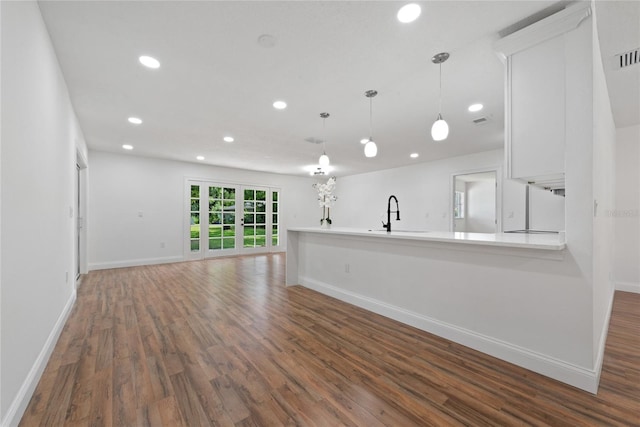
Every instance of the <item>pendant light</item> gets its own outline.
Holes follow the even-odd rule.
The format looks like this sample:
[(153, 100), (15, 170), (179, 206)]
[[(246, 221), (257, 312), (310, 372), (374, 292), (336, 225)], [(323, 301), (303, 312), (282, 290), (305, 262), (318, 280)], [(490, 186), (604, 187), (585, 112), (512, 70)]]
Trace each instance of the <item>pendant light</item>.
[(377, 91), (373, 90), (369, 90), (365, 92), (365, 96), (369, 98), (370, 102), (370, 135), (368, 140), (365, 145), (364, 149), (364, 153), (366, 157), (371, 158), (377, 156), (377, 146), (372, 137), (373, 132), (372, 131), (372, 98), (377, 95)]
[(431, 131), (431, 135), (434, 141), (441, 141), (445, 140), (448, 136), (449, 131), (449, 127), (446, 121), (442, 117), (441, 113), (442, 109), (442, 75), (441, 71), (442, 63), (446, 61), (449, 57), (449, 53), (443, 52), (436, 55), (431, 59), (434, 64), (438, 64), (440, 69), (439, 88), (439, 113), (436, 120), (432, 126)]
[(320, 113), (320, 116), (323, 120), (323, 153), (320, 157), (318, 162), (320, 167), (325, 168), (329, 166), (330, 164), (330, 160), (326, 153), (326, 146), (325, 144), (326, 140), (325, 121), (330, 115), (329, 113), (323, 112), (324, 113)]

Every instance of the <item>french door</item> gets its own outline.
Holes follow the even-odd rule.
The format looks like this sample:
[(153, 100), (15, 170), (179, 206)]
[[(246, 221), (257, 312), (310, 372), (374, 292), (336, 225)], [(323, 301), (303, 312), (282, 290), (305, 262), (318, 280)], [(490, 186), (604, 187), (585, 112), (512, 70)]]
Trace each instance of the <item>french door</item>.
[(279, 203), (280, 191), (275, 188), (226, 184), (188, 180), (186, 191), (188, 195), (187, 205), (188, 211), (185, 223), (186, 234), (185, 243), (186, 258), (193, 259), (266, 252), (277, 250), (280, 246), (279, 221), (280, 214)]

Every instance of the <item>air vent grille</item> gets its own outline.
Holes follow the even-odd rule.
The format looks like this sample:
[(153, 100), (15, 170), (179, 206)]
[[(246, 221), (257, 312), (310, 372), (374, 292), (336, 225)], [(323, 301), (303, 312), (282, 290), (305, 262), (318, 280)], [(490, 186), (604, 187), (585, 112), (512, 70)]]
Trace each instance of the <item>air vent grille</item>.
[(313, 137), (310, 137), (303, 139), (307, 142), (314, 144), (320, 144), (324, 142), (323, 140), (318, 138)]
[(484, 116), (485, 117), (481, 117), (474, 119), (473, 118), (473, 123), (477, 125), (486, 123), (489, 121), (488, 117)]
[(618, 68), (622, 69), (640, 63), (640, 48), (616, 55), (616, 63)]

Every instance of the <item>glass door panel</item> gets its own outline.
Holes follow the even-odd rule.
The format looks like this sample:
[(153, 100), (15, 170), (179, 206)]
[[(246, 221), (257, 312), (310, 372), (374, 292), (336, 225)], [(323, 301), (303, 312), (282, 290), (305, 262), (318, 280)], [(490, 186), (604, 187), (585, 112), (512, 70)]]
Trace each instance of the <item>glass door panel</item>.
[(209, 185), (208, 188), (208, 216), (209, 220), (207, 233), (208, 237), (208, 256), (213, 256), (218, 255), (211, 252), (228, 252), (236, 248), (236, 191), (235, 187)]
[(255, 252), (261, 248), (267, 248), (269, 242), (267, 233), (268, 229), (267, 222), (269, 218), (268, 205), (269, 188), (245, 187), (243, 189), (243, 231), (243, 239), (242, 246), (245, 252)]
[(188, 259), (201, 259), (207, 257), (223, 256), (244, 253), (253, 253), (266, 252), (280, 245), (279, 222), (279, 191), (265, 187), (244, 187), (206, 182), (187, 180), (186, 190), (188, 195), (187, 204), (185, 255)]
[(191, 185), (190, 188), (190, 228), (189, 232), (190, 234), (190, 248), (191, 252), (200, 252), (200, 185)]
[(271, 244), (272, 247), (276, 247), (279, 246), (279, 231), (278, 227), (279, 223), (279, 210), (278, 206), (279, 202), (278, 197), (279, 199), (279, 192), (273, 189), (272, 194), (272, 199), (271, 203), (272, 207), (271, 212), (272, 219), (271, 224), (272, 231), (271, 236), (272, 243)]

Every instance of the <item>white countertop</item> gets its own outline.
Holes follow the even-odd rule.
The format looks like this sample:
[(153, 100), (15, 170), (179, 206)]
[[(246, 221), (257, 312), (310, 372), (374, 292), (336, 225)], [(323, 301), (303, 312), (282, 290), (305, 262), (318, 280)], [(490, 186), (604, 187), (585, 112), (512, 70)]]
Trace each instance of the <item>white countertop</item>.
[(299, 227), (287, 229), (288, 231), (314, 233), (333, 235), (362, 236), (389, 239), (398, 239), (434, 242), (454, 243), (500, 247), (507, 247), (559, 251), (566, 248), (564, 233), (534, 234), (506, 233), (476, 233), (429, 231), (414, 231), (392, 230), (391, 234), (383, 230), (372, 230), (342, 227), (333, 227), (329, 229), (325, 229), (318, 227)]

